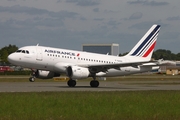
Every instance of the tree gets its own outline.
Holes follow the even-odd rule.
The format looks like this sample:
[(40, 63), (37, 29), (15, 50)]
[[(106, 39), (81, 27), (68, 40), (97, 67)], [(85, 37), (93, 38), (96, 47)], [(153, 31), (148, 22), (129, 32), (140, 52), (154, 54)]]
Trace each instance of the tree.
[[(165, 50), (165, 49), (158, 49), (158, 50), (154, 51), (153, 56), (152, 56), (154, 59), (158, 60), (158, 59), (164, 59), (164, 60), (180, 60), (180, 56), (178, 57), (178, 54), (175, 54), (170, 51), (170, 50)], [(179, 54), (180, 55), (180, 54)]]
[(128, 54), (128, 52), (121, 54), (120, 52), (119, 56), (123, 56)]
[(6, 46), (1, 49), (0, 50), (0, 58), (1, 62), (9, 63), (8, 62), (7, 58), (8, 56), (8, 55), (18, 50), (18, 47), (15, 45), (8, 44), (10, 45), (8, 46)]
[(180, 53), (176, 54), (176, 59), (179, 60), (180, 60)]

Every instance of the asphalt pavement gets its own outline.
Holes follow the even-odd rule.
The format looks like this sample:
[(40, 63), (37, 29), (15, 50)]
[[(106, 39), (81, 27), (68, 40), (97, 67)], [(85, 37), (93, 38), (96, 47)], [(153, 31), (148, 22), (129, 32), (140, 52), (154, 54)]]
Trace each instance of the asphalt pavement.
[(77, 83), (75, 87), (69, 87), (67, 86), (67, 82), (63, 81), (65, 82), (0, 82), (0, 92), (36, 92), (55, 91), (138, 91), (157, 90), (180, 90), (180, 81), (178, 80), (174, 81), (168, 80), (166, 81), (99, 81), (100, 83), (99, 87), (95, 88), (90, 87), (90, 81), (77, 81)]

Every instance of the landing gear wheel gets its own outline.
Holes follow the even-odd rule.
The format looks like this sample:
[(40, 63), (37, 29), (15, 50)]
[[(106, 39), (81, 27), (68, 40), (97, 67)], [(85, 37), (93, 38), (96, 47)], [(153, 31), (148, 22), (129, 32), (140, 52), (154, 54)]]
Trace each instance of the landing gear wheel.
[(69, 80), (67, 83), (69, 87), (75, 87), (76, 85), (76, 81), (74, 80)]
[(35, 78), (34, 77), (30, 77), (29, 80), (30, 82), (34, 82), (35, 80)]
[(93, 80), (90, 82), (90, 86), (93, 87), (98, 87), (99, 85), (99, 81), (95, 80)]

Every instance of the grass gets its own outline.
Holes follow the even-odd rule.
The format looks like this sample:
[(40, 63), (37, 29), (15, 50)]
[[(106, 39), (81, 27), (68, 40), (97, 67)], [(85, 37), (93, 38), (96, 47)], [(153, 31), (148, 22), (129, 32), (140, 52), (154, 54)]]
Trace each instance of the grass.
[(94, 119), (99, 120), (115, 120), (119, 119), (128, 120), (143, 120), (162, 119), (167, 120), (180, 119), (180, 91), (138, 91), (134, 92), (133, 91), (129, 92), (45, 92), (33, 93), (35, 92), (29, 93), (0, 93), (0, 119), (3, 120), (14, 119), (12, 120), (30, 119), (37, 120), (41, 119), (48, 120), (71, 120), (69, 119), (78, 120), (90, 120)]
[[(32, 120), (30, 119), (37, 120), (41, 119), (46, 120), (71, 120), (69, 119), (78, 120), (90, 120), (94, 119), (99, 120), (115, 120), (119, 119), (128, 120), (150, 120), (154, 119), (159, 120), (159, 119), (170, 120), (180, 119), (180, 91), (131, 91), (127, 92), (119, 91), (121, 92), (116, 91), (114, 92), (49, 92), (15, 93), (0, 93), (0, 120)], [(107, 78), (107, 82), (111, 80), (126, 81), (147, 81), (168, 80), (173, 82), (173, 80), (180, 80), (180, 76), (156, 75), (133, 75), (129, 76), (126, 76), (110, 78)], [(0, 76), (0, 82), (28, 82), (29, 76)], [(36, 81), (39, 82), (43, 81), (49, 82), (54, 80), (51, 79), (45, 80), (41, 80), (37, 79)], [(92, 80), (90, 79), (84, 79), (87, 80)]]

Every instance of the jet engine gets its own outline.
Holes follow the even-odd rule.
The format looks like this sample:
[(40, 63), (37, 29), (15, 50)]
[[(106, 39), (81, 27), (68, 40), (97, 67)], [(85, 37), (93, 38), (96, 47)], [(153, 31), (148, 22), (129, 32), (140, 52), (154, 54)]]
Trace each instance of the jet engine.
[(87, 78), (90, 74), (89, 70), (90, 69), (76, 66), (69, 66), (67, 69), (67, 74), (70, 78), (75, 79), (82, 79)]
[(49, 71), (39, 70), (37, 70), (34, 75), (36, 78), (45, 79), (51, 79), (51, 78), (60, 76), (60, 74)]

